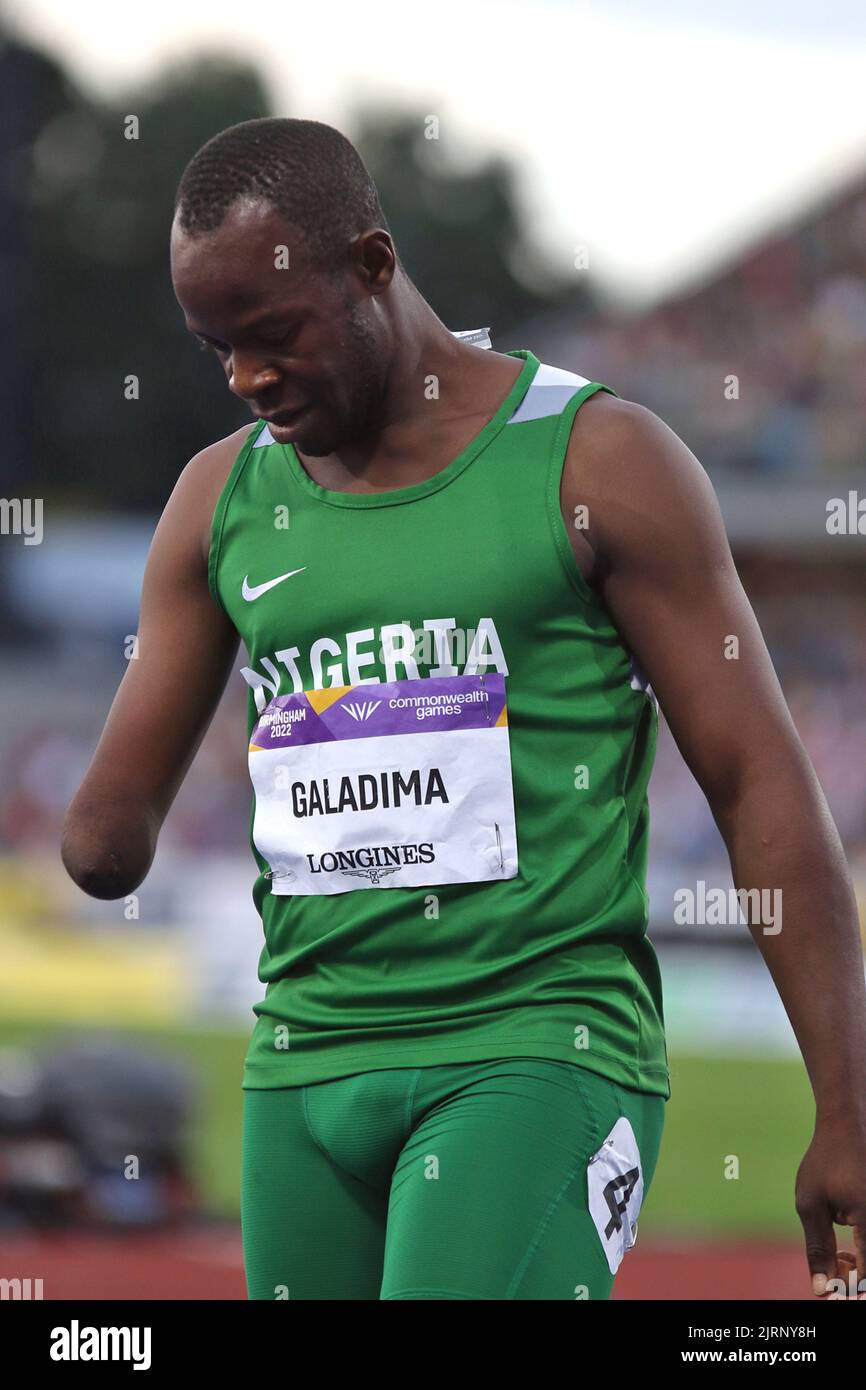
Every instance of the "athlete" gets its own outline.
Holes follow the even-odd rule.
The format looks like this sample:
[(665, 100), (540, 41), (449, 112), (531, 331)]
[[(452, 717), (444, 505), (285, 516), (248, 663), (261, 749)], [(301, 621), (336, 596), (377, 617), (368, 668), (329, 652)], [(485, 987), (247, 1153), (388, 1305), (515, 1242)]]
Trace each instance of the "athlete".
[[(648, 410), (524, 350), (497, 353), (483, 332), (452, 333), (405, 273), (367, 169), (343, 135), (316, 121), (265, 118), (231, 127), (207, 142), (182, 174), (171, 237), (172, 281), (189, 330), (213, 353), (256, 420), (196, 455), (182, 471), (154, 535), (143, 587), (137, 659), (129, 663), (89, 769), (67, 813), (61, 851), (71, 877), (95, 898), (121, 898), (148, 874), (160, 828), (244, 644), (257, 906), (265, 926), (259, 978), (266, 986), (245, 1063), (242, 1216), (248, 1290), (251, 1299), (607, 1299), (657, 1163), (669, 1081), (657, 960), (646, 934), (647, 791), (660, 705), (725, 837), (737, 889), (782, 891), (783, 929), (750, 910), (749, 925), (791, 1018), (814, 1090), (817, 1123), (795, 1185), (816, 1296), (853, 1263), (866, 1276), (866, 1007), (855, 901), (840, 842), (737, 577), (710, 482), (685, 444)], [(837, 1253), (833, 1223), (854, 1226), (856, 1253)]]

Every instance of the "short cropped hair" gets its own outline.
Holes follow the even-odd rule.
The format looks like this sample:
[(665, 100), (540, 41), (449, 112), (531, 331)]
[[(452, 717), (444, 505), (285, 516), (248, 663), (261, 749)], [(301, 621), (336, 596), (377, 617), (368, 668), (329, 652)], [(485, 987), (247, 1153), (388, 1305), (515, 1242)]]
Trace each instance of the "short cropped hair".
[(336, 268), (345, 255), (348, 244), (361, 232), (375, 226), (390, 232), (374, 182), (356, 149), (339, 131), (321, 122), (292, 118), (261, 118), (238, 123), (215, 135), (193, 156), (180, 179), (174, 208), (182, 231), (194, 237), (219, 228), (236, 199), (244, 196), (264, 201), (299, 229), (316, 265), (323, 270)]

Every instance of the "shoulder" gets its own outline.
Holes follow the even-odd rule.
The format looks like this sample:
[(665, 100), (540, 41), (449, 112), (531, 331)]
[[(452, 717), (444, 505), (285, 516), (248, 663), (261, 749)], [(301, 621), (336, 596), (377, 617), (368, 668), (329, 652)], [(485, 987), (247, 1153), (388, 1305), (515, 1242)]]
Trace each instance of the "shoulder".
[(259, 422), (253, 421), (243, 426), (229, 435), (208, 445), (191, 458), (180, 475), (180, 479), (195, 479), (197, 484), (216, 487), (220, 490), (227, 480), (232, 468), (248, 437)]
[(573, 489), (601, 501), (606, 499), (651, 512), (663, 512), (667, 504), (696, 503), (714, 494), (707, 473), (684, 441), (655, 413), (639, 403), (615, 397), (606, 392), (598, 392), (583, 403), (575, 415), (566, 452), (563, 481)]
[(201, 553), (206, 563), (210, 545), (211, 527), (216, 506), (236, 460), (257, 422), (253, 421), (243, 426), (229, 435), (208, 445), (191, 458), (180, 474), (166, 508), (185, 520), (197, 537)]
[(588, 518), (585, 539), (594, 556), (594, 569), (606, 569), (613, 558), (656, 547), (662, 538), (683, 537), (686, 520), (695, 542), (705, 546), (712, 536), (725, 546), (724, 529), (715, 493), (705, 470), (684, 441), (662, 419), (642, 404), (597, 391), (576, 411), (567, 447), (562, 476), (562, 508), (565, 517), (574, 517), (576, 507), (585, 506)]
[(566, 465), (570, 473), (582, 476), (591, 484), (615, 486), (627, 481), (641, 482), (676, 469), (688, 471), (701, 466), (685, 444), (665, 422), (650, 409), (638, 403), (599, 390), (582, 404), (574, 418), (566, 454)]

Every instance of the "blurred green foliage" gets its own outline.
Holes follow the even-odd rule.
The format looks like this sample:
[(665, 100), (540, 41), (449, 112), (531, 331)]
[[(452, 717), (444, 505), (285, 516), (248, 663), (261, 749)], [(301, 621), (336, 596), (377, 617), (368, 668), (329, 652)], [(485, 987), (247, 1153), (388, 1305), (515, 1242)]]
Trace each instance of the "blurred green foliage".
[[(228, 393), (219, 363), (200, 354), (185, 329), (169, 280), (168, 238), (177, 183), (188, 158), (212, 135), (231, 124), (269, 114), (304, 115), (299, 111), (275, 111), (257, 71), (229, 57), (202, 57), (162, 70), (157, 81), (109, 102), (84, 94), (54, 62), (19, 45), (0, 50), (0, 77), (26, 91), (27, 116), (7, 143), (5, 194), (26, 221), (26, 247), (17, 257), (26, 294), (19, 295), (14, 354), (28, 351), (28, 404), (21, 404), (28, 485), (52, 501), (81, 507), (160, 509), (188, 457), (252, 418), (244, 405)], [(356, 143), (378, 185), (404, 266), (440, 317), (453, 329), (491, 325), (499, 349), (526, 345), (508, 338), (518, 323), (552, 304), (573, 306), (577, 317), (587, 310), (587, 296), (570, 267), (552, 273), (535, 249), (515, 170), (499, 156), (455, 164), (452, 140), (429, 139), (424, 114), (359, 110), (344, 132)], [(125, 399), (126, 376), (138, 377), (139, 399)]]

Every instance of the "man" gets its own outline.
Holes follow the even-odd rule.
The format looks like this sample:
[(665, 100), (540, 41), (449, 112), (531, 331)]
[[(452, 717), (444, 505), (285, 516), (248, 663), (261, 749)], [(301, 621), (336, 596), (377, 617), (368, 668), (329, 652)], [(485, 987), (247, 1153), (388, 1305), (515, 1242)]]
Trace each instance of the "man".
[(261, 119), (224, 130), (195, 155), (181, 180), (171, 243), (173, 283), (190, 331), (218, 356), (232, 389), (261, 421), (205, 449), (182, 471), (156, 532), (143, 586), (139, 643), (65, 827), (62, 855), (72, 878), (97, 898), (129, 894), (149, 871), (160, 827), (223, 691), (240, 636), (246, 645), (256, 902), (266, 930), (259, 978), (268, 986), (246, 1060), (242, 1216), (250, 1297), (318, 1299), (606, 1299), (655, 1169), (668, 1084), (657, 961), (646, 936), (647, 787), (656, 734), (656, 696), (726, 840), (738, 888), (782, 891), (784, 929), (750, 922), (798, 1036), (817, 1102), (816, 1132), (798, 1173), (797, 1197), (816, 1294), (855, 1257), (836, 1254), (833, 1221), (854, 1226), (859, 1274), (866, 1275), (866, 1011), (855, 905), (840, 843), (733, 566), (711, 485), (687, 447), (649, 411), (521, 350), (501, 355), (448, 332), (401, 267), (373, 183), (353, 147), (336, 131), (315, 122)]

